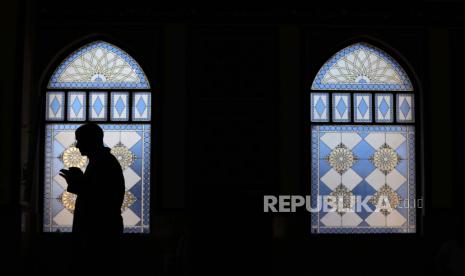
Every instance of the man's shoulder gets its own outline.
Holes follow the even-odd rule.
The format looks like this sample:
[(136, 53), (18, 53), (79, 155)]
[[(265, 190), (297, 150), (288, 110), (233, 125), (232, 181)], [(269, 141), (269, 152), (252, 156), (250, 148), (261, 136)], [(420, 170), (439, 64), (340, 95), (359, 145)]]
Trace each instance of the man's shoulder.
[(99, 165), (102, 166), (106, 166), (111, 167), (115, 166), (120, 167), (120, 164), (117, 158), (111, 153), (111, 149), (109, 148), (105, 148), (104, 152), (99, 156), (98, 161)]

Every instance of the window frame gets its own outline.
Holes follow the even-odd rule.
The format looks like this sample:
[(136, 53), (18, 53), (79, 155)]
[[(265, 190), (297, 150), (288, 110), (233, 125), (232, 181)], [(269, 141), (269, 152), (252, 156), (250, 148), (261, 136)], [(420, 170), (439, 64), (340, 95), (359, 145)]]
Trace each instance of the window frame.
[[(40, 102), (38, 123), (39, 147), (38, 173), (37, 202), (38, 210), (37, 231), (40, 236), (69, 236), (72, 232), (50, 232), (44, 231), (44, 217), (45, 199), (44, 195), (45, 187), (45, 154), (46, 126), (52, 124), (83, 124), (91, 122), (93, 123), (111, 125), (129, 125), (146, 124), (150, 125), (150, 179), (149, 183), (150, 191), (149, 198), (150, 202), (149, 219), (149, 228), (148, 232), (123, 233), (126, 236), (135, 236), (143, 238), (153, 235), (153, 222), (154, 214), (158, 208), (159, 202), (155, 197), (156, 191), (156, 184), (158, 181), (158, 172), (154, 170), (154, 165), (156, 161), (156, 152), (159, 152), (158, 145), (158, 130), (156, 120), (157, 120), (159, 111), (155, 104), (159, 102), (156, 98), (160, 97), (154, 80), (149, 77), (151, 73), (148, 66), (144, 66), (144, 61), (136, 56), (126, 44), (105, 35), (98, 35), (79, 39), (62, 48), (52, 59), (48, 65), (40, 81), (38, 102)], [(146, 78), (149, 87), (145, 88), (113, 88), (109, 87), (95, 88), (50, 88), (49, 83), (54, 73), (61, 63), (67, 59), (72, 53), (85, 46), (98, 41), (102, 41), (115, 46), (122, 50), (138, 64)], [(85, 92), (86, 98), (85, 108), (86, 112), (84, 121), (68, 121), (68, 92)], [(89, 120), (89, 92), (105, 92), (107, 96), (106, 120)], [(111, 92), (128, 92), (128, 121), (111, 120)], [(47, 92), (64, 92), (64, 111), (63, 120), (46, 120), (47, 104)], [(133, 95), (138, 92), (143, 92), (150, 93), (150, 120), (140, 121), (133, 121)]]
[[(319, 43), (317, 47), (311, 45), (316, 43), (308, 36), (313, 31), (301, 32), (301, 34), (307, 34), (307, 38), (300, 44), (303, 55), (301, 66), (302, 78), (301, 94), (302, 103), (302, 140), (304, 152), (302, 159), (305, 168), (302, 173), (301, 191), (307, 195), (311, 195), (312, 180), (311, 129), (313, 125), (332, 125), (389, 126), (412, 125), (415, 130), (415, 182), (416, 202), (421, 198), (422, 208), (415, 208), (416, 224), (414, 233), (336, 233), (312, 233), (311, 214), (302, 217), (306, 236), (310, 239), (334, 239), (342, 241), (348, 237), (357, 236), (357, 239), (364, 239), (372, 237), (388, 238), (399, 237), (412, 237), (417, 238), (423, 236), (424, 209), (426, 204), (425, 197), (424, 157), (423, 108), (422, 102), (424, 94), (418, 77), (413, 68), (401, 54), (383, 41), (365, 33), (351, 36), (344, 40), (340, 40), (328, 47), (328, 42)], [(324, 90), (318, 89), (312, 90), (312, 84), (319, 71), (332, 56), (343, 49), (357, 43), (365, 43), (378, 48), (386, 53), (396, 61), (404, 70), (412, 85), (412, 91), (382, 90)], [(393, 94), (393, 122), (375, 122), (375, 94)], [(371, 95), (371, 102), (372, 122), (355, 122), (353, 108), (354, 104), (353, 97), (355, 93), (365, 93)], [(311, 122), (311, 93), (328, 93), (328, 122)], [(333, 122), (333, 105), (332, 94), (350, 94), (350, 122)], [(413, 94), (414, 122), (397, 122), (397, 94)], [(311, 58), (313, 48), (324, 49), (324, 55), (318, 55), (317, 60)], [(326, 28), (318, 28), (322, 31)]]

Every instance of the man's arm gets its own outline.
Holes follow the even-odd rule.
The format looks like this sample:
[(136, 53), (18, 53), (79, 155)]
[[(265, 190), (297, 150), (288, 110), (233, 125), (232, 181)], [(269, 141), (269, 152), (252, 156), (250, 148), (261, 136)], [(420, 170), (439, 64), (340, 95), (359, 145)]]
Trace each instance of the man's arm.
[(73, 167), (68, 170), (63, 169), (60, 171), (60, 175), (64, 177), (66, 180), (68, 184), (67, 189), (68, 192), (79, 195), (82, 189), (84, 178), (83, 172), (78, 168), (74, 167)]

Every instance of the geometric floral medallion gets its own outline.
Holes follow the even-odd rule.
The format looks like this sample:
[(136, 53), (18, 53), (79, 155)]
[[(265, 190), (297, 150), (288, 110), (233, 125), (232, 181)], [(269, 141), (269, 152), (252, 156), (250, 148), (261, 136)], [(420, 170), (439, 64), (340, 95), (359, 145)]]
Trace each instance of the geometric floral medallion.
[[(75, 204), (77, 196), (76, 194), (65, 191), (56, 199), (69, 211), (69, 212), (74, 213), (75, 208)], [(126, 190), (121, 208), (121, 213), (122, 213), (128, 208), (136, 201), (136, 198), (131, 192), (127, 191)]]
[(340, 143), (339, 145), (334, 148), (331, 152), (325, 159), (335, 171), (342, 175), (344, 173), (353, 166), (358, 159), (352, 152), (351, 150), (346, 147), (343, 143)]
[[(385, 184), (374, 194), (370, 201), (373, 205), (375, 205), (378, 210), (385, 216), (389, 215), (392, 210), (393, 209), (397, 208), (401, 203), (402, 199), (391, 187), (386, 184)], [(389, 205), (388, 205), (386, 201), (388, 201)], [(377, 205), (380, 204), (380, 206)]]
[[(344, 210), (347, 209), (351, 209), (353, 205), (353, 197), (352, 199), (353, 194), (347, 187), (341, 184), (339, 185), (338, 185), (334, 191), (330, 193), (330, 196), (335, 198), (327, 198), (328, 203), (333, 203), (333, 205), (337, 206), (337, 213), (341, 216), (345, 214)], [(340, 201), (342, 201), (342, 206), (340, 206)], [(332, 201), (335, 200), (335, 202)]]
[(72, 144), (59, 156), (59, 157), (63, 163), (67, 168), (74, 167), (78, 167), (82, 169), (87, 163), (88, 160), (86, 156), (82, 156), (79, 150), (76, 146), (76, 142)]
[(388, 144), (384, 143), (370, 158), (371, 161), (375, 167), (376, 167), (382, 172), (386, 175), (392, 171), (401, 161), (401, 158), (394, 149), (391, 148)]
[(131, 192), (127, 191), (126, 190), (123, 202), (121, 207), (121, 211), (122, 213), (133, 204), (136, 200), (136, 198)]
[(133, 164), (136, 158), (136, 157), (125, 145), (120, 142), (119, 141), (112, 149), (111, 147), (111, 152), (116, 158), (119, 162), (121, 166), (123, 171)]
[(75, 205), (75, 203), (77, 196), (76, 194), (65, 191), (58, 197), (58, 200), (69, 212), (74, 213)]

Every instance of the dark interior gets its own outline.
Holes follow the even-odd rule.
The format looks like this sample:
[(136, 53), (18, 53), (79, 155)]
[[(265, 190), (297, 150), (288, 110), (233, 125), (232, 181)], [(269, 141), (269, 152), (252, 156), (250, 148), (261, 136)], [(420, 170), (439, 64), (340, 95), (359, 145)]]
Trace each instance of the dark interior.
[[(151, 234), (124, 235), (124, 272), (154, 275), (235, 274), (255, 273), (259, 275), (272, 275), (356, 273), (360, 275), (418, 274), (435, 272), (440, 275), (464, 270), (461, 198), (465, 184), (461, 174), (465, 163), (464, 130), (460, 115), (465, 99), (462, 83), (465, 72), (465, 5), (463, 1), (433, 1), (362, 4), (358, 5), (327, 3), (304, 9), (284, 7), (255, 9), (244, 7), (215, 8), (187, 7), (172, 9), (159, 7), (157, 2), (133, 2), (128, 7), (99, 2), (80, 7), (74, 2), (3, 1), (0, 5), (1, 51), (3, 55), (0, 108), (3, 130), (1, 148), (0, 212), (2, 221), (0, 229), (1, 271), (13, 273), (65, 273), (69, 266), (69, 235), (65, 233), (42, 233), (41, 198), (42, 120), (40, 98), (55, 67), (72, 51), (88, 42), (99, 39), (111, 42), (128, 52), (142, 67), (152, 84), (153, 102), (152, 187)], [(381, 47), (403, 66), (414, 83), (420, 104), (417, 108), (417, 125), (419, 130), (417, 166), (419, 196), (424, 199), (424, 206), (418, 213), (417, 234), (337, 235), (311, 235), (309, 214), (303, 210), (296, 213), (263, 213), (263, 196), (283, 194), (306, 195), (310, 188), (309, 102), (311, 82), (319, 69), (335, 52), (356, 41), (365, 41)], [(450, 245), (462, 253), (456, 256)]]

